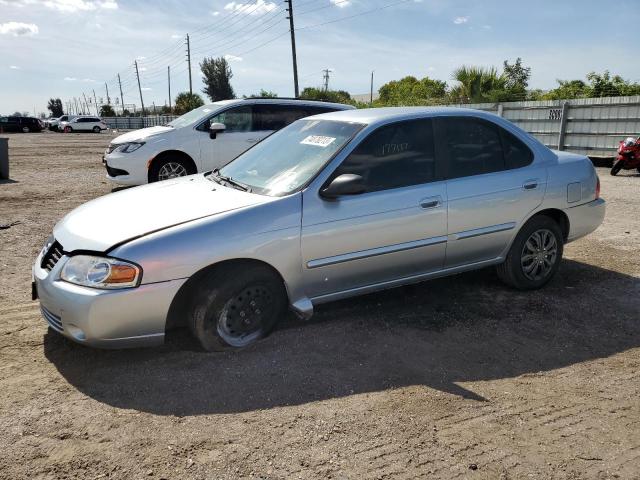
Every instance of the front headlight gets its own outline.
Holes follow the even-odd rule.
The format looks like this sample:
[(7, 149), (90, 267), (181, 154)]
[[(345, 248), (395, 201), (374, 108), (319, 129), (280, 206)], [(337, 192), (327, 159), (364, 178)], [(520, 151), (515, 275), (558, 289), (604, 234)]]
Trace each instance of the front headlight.
[(117, 146), (114, 150), (115, 151), (121, 153), (131, 153), (135, 151), (144, 145), (145, 142), (128, 142), (130, 143), (125, 143)]
[(112, 258), (83, 255), (77, 255), (69, 258), (65, 264), (61, 272), (61, 279), (73, 284), (102, 289), (110, 289), (129, 288), (138, 286), (141, 276), (141, 268), (132, 263)]

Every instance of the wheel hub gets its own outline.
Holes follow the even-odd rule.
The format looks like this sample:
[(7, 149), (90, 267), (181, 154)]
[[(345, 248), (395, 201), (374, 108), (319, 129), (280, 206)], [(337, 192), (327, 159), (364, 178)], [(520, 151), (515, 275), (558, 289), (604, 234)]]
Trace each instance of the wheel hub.
[(536, 281), (545, 278), (552, 271), (557, 259), (557, 244), (555, 235), (549, 230), (543, 228), (532, 233), (525, 243), (521, 255), (521, 265), (523, 273), (528, 279)]
[(270, 290), (262, 286), (248, 287), (227, 301), (218, 320), (218, 332), (224, 339), (228, 343), (235, 346), (242, 346), (249, 343), (257, 336), (261, 333), (265, 316), (269, 314), (272, 303), (272, 296)]

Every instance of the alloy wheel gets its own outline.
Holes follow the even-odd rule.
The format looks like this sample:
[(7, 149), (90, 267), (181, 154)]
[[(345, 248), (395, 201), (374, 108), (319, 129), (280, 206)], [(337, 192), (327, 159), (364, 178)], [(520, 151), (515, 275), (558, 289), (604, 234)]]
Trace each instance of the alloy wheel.
[(549, 275), (553, 269), (558, 257), (558, 245), (555, 235), (549, 229), (539, 229), (532, 233), (524, 244), (521, 255), (521, 265), (523, 273), (529, 280), (536, 281), (543, 279)]
[(188, 175), (186, 168), (181, 163), (175, 162), (166, 162), (160, 169), (158, 173), (158, 180), (160, 181), (180, 177)]

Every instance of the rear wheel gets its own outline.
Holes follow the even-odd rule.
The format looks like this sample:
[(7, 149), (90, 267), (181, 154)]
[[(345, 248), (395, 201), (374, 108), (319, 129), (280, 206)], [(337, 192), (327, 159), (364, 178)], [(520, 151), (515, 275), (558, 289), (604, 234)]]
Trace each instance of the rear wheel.
[(154, 161), (149, 172), (149, 182), (156, 182), (189, 175), (196, 173), (193, 168), (188, 162), (181, 158), (173, 158), (168, 156)]
[(512, 287), (522, 290), (528, 290), (540, 288), (552, 279), (558, 269), (563, 253), (563, 234), (558, 224), (549, 217), (541, 215), (532, 218), (524, 225), (516, 237), (504, 263), (497, 266), (497, 273), (501, 280)]
[(22, 126), (22, 132), (24, 133), (28, 133), (30, 132), (30, 128), (28, 126), (24, 126), (23, 128)]
[(100, 127), (96, 126), (94, 127), (92, 128), (94, 129), (92, 129), (94, 133), (101, 133), (101, 131)]
[(248, 268), (219, 268), (203, 280), (194, 297), (189, 324), (190, 330), (206, 351), (220, 351), (247, 347), (269, 334), (286, 311), (287, 300), (286, 291), (280, 278), (266, 266), (252, 266)]

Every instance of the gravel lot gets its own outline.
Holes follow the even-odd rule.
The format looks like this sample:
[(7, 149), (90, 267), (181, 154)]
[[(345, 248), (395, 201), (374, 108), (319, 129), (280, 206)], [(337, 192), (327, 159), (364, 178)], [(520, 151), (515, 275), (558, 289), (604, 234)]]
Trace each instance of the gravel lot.
[(78, 204), (110, 192), (99, 158), (112, 135), (42, 133), (9, 136), (12, 182), (0, 181), (0, 223), (21, 222), (0, 235), (0, 478), (160, 478), (171, 479), (238, 478), (467, 478), (471, 479), (640, 478), (640, 176), (625, 172), (614, 178), (601, 168), (602, 196), (609, 201), (606, 219), (599, 231), (565, 248), (566, 258), (553, 282), (540, 292), (522, 293), (505, 288), (490, 269), (326, 305), (307, 324), (288, 319), (271, 337), (240, 353), (214, 354), (200, 352), (184, 331), (173, 332), (165, 346), (148, 350), (100, 351), (77, 346), (48, 331), (35, 303), (30, 300), (30, 265), (57, 220)]

